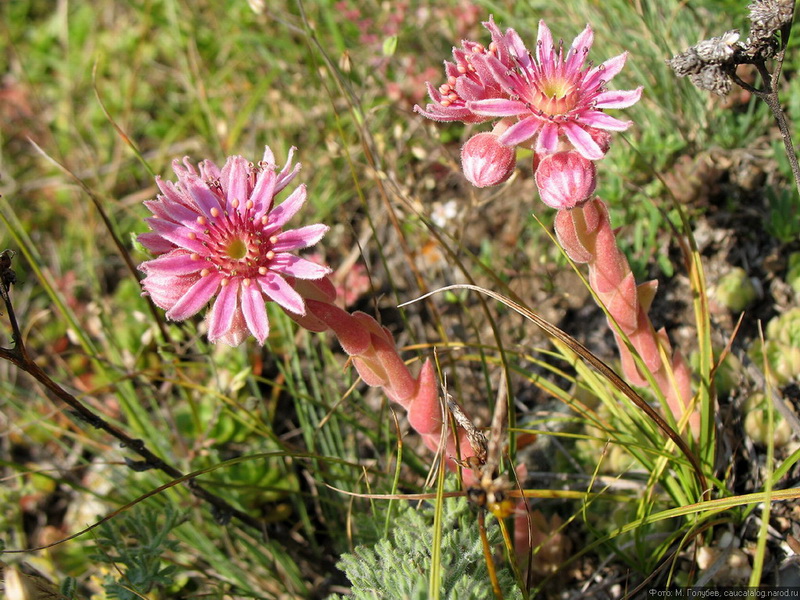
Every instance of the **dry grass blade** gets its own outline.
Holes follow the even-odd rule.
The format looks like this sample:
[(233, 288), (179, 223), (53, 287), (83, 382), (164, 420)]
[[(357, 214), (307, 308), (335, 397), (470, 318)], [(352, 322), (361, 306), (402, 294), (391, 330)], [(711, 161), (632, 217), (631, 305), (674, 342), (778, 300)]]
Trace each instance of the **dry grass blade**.
[(484, 483), (492, 478), (499, 466), (503, 445), (503, 432), (508, 410), (507, 385), (506, 379), (503, 375), (500, 380), (491, 426), (488, 447), (488, 453), (482, 479)]

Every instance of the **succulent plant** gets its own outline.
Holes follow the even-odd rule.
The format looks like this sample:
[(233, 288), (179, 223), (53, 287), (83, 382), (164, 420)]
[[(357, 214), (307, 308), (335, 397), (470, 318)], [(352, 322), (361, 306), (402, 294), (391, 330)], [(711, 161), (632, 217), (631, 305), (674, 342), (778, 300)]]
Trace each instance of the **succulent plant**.
[(721, 277), (713, 291), (715, 299), (734, 313), (740, 312), (755, 301), (758, 296), (758, 291), (753, 281), (748, 276), (745, 270), (739, 267), (736, 267), (722, 277)]
[(797, 379), (800, 374), (800, 307), (796, 307), (774, 318), (768, 323), (765, 334), (765, 344), (756, 343), (750, 352), (751, 357), (761, 368), (765, 357), (768, 365), (778, 384), (782, 385), (793, 379)]
[(786, 282), (793, 288), (796, 293), (800, 294), (800, 252), (794, 252), (788, 255), (788, 266), (786, 276)]
[[(744, 429), (748, 436), (757, 444), (765, 446), (768, 444), (769, 428), (768, 417), (769, 413), (767, 404), (770, 400), (761, 392), (753, 394), (748, 398), (743, 407), (744, 417)], [(790, 426), (780, 415), (777, 411), (773, 411), (773, 442), (775, 449), (786, 445), (790, 440), (792, 432)]]

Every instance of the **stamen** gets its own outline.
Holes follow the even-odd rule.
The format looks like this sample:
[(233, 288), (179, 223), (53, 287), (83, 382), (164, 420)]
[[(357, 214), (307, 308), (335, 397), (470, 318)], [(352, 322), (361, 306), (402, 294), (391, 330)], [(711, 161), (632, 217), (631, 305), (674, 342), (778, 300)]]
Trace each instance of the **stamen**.
[(190, 232), (187, 234), (187, 238), (191, 240), (196, 240), (197, 236), (196, 233), (192, 232)]
[(212, 207), (210, 210), (211, 215), (216, 218), (219, 217), (220, 213), (219, 209), (216, 207)]
[(275, 256), (275, 252), (271, 250), (267, 252), (265, 256), (267, 260), (272, 260)]
[(220, 283), (221, 286), (224, 287), (228, 285), (229, 285), (230, 281), (228, 278), (223, 278)]
[(258, 273), (263, 276), (267, 274), (268, 270), (266, 267), (262, 266), (260, 268), (259, 266)]
[(207, 268), (205, 268), (201, 270), (200, 275), (201, 277), (205, 277), (209, 275), (210, 274), (210, 270)]
[(193, 260), (199, 260), (200, 257), (198, 253), (191, 253), (190, 255), (190, 259)]
[(198, 216), (196, 220), (197, 223), (202, 226), (206, 225), (207, 221), (205, 217), (203, 216)]

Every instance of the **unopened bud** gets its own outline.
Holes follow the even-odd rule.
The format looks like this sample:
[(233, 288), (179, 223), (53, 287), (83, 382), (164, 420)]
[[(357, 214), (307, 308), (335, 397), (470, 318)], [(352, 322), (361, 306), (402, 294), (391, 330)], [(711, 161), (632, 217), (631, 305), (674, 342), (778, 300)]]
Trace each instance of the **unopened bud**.
[(461, 150), (462, 166), (465, 177), (475, 186), (481, 188), (497, 185), (507, 180), (513, 172), (515, 165), (515, 151), (513, 147), (505, 146), (498, 141), (498, 136), (492, 133), (484, 132), (474, 136), (465, 143)]
[(536, 170), (535, 177), (541, 200), (549, 206), (558, 210), (571, 209), (584, 203), (593, 196), (596, 186), (596, 169), (593, 161), (588, 160), (575, 151), (567, 151), (548, 155), (542, 159)]

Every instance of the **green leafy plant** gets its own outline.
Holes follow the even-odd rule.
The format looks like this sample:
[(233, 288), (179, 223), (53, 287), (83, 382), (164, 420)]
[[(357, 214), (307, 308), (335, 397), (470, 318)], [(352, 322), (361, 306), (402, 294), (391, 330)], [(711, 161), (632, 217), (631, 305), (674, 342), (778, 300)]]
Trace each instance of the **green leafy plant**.
[[(416, 507), (405, 504), (397, 510), (389, 536), (370, 547), (359, 546), (350, 553), (345, 553), (337, 566), (344, 571), (352, 586), (352, 597), (365, 600), (377, 597), (416, 598), (427, 598), (429, 590), (429, 569), (433, 554), (434, 507), (429, 506)], [(479, 540), (476, 535), (477, 517), (474, 508), (463, 498), (444, 504), (439, 525), (442, 529), (439, 553), (439, 559), (444, 567), (440, 598), (452, 600), (462, 598), (489, 599), (494, 597), (488, 578), (487, 568)], [(504, 597), (512, 599), (522, 597), (509, 570), (502, 570), (499, 575)], [(499, 543), (499, 528), (490, 526), (490, 543)], [(344, 600), (344, 596), (332, 596), (331, 599)]]
[(165, 564), (165, 558), (179, 550), (180, 544), (169, 536), (172, 530), (180, 525), (185, 516), (168, 504), (163, 513), (140, 506), (117, 518), (105, 522), (99, 526), (94, 542), (95, 546), (91, 559), (111, 566), (110, 572), (106, 574), (102, 585), (108, 597), (120, 600), (136, 600), (156, 589), (166, 590), (173, 584), (179, 568), (173, 564)]

